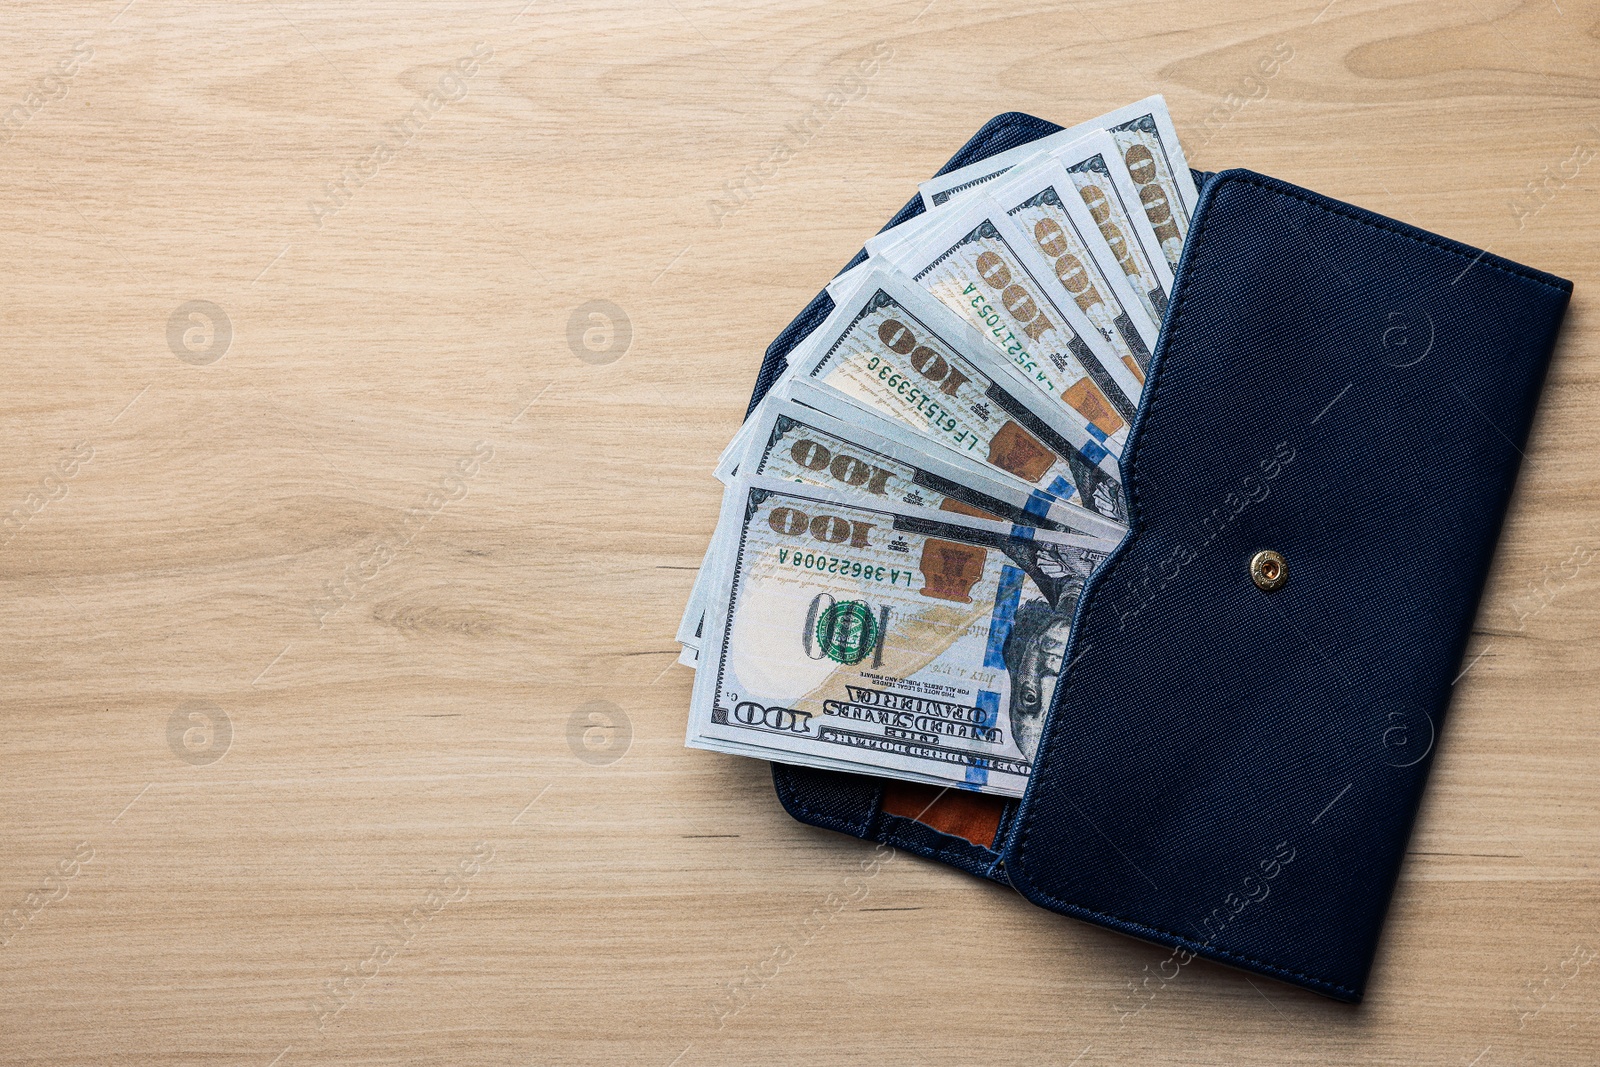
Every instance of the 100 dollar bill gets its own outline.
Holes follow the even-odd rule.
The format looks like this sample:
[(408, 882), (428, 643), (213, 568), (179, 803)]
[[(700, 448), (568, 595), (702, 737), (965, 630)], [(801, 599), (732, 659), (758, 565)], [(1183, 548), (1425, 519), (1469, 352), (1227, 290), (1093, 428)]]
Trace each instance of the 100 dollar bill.
[(1146, 218), (1159, 237), (1164, 255), (1172, 271), (1176, 271), (1198, 195), (1188, 163), (1162, 98), (1158, 96), (1150, 99), (1160, 106), (1145, 109), (1138, 104), (1122, 110), (1123, 116), (1106, 126), (1106, 132), (1117, 146), (1124, 164), (1135, 184)]
[[(775, 478), (829, 489), (870, 502), (928, 508), (1044, 529), (1092, 536), (1116, 542), (1127, 532), (1124, 525), (1069, 502), (1045, 494), (1018, 480), (976, 463), (951, 450), (911, 439), (898, 425), (871, 411), (824, 393), (812, 397), (822, 410), (779, 397), (767, 397), (750, 419), (749, 447), (736, 466), (742, 476)], [(718, 526), (692, 589), (676, 638), (682, 645), (700, 647), (707, 599), (719, 564), (718, 552), (735, 531)]]
[(1084, 312), (1062, 291), (1048, 263), (1032, 251), (1033, 240), (1010, 219), (1003, 205), (977, 194), (867, 242), (872, 258), (887, 261), (961, 316), (995, 348), (1056, 401), (1070, 407), (1116, 454), (1120, 454), (1142, 387), (1136, 371), (1130, 372)]
[(1160, 239), (1143, 211), (1136, 186), (1109, 135), (1097, 132), (1053, 153), (1062, 164), (1117, 258), (1137, 297), (1151, 319), (1159, 324), (1163, 320), (1173, 282), (1172, 268), (1165, 257)]
[(989, 198), (1001, 205), (1033, 242), (1033, 247), (1053, 266), (1055, 278), (1095, 326), (1142, 387), (1159, 330), (1139, 302), (1116, 255), (1107, 242), (1064, 168), (1055, 158), (1044, 154), (1017, 166), (985, 188)]
[(689, 745), (795, 763), (902, 776), (1015, 797), (1024, 789), (1063, 661), (1072, 615), (1085, 580), (1115, 546), (1108, 540), (1027, 528), (919, 508), (871, 506), (825, 489), (769, 479), (741, 480), (726, 494), (721, 522), (734, 531), (710, 600), (714, 610), (701, 649), (687, 737)]
[(776, 397), (757, 410), (751, 445), (739, 467), (742, 476), (777, 478), (823, 488), (877, 502), (935, 509), (1030, 527), (1119, 539), (1126, 531), (1124, 524), (1034, 489), (1018, 479), (1006, 477), (945, 448), (930, 448), (906, 441), (895, 424), (869, 410), (842, 403), (819, 409)]
[(1040, 152), (1057, 152), (1093, 132), (1104, 131), (1111, 137), (1138, 190), (1138, 200), (1151, 226), (1166, 235), (1169, 222), (1175, 232), (1161, 238), (1161, 247), (1170, 267), (1174, 272), (1198, 196), (1192, 175), (1162, 95), (1155, 95), (1085, 122), (923, 182), (919, 189), (928, 211), (991, 180)]
[[(826, 402), (816, 394), (832, 394), (885, 415), (929, 443), (951, 449), (1056, 498), (1071, 501), (1119, 522), (1126, 518), (1119, 467), (1107, 446), (1071, 411), (997, 353), (969, 325), (904, 276), (875, 269), (860, 277), (851, 291), (841, 293), (834, 313), (790, 355), (791, 371), (770, 395), (785, 395), (817, 408)], [(1033, 373), (1048, 375), (1048, 366), (1034, 365)]]

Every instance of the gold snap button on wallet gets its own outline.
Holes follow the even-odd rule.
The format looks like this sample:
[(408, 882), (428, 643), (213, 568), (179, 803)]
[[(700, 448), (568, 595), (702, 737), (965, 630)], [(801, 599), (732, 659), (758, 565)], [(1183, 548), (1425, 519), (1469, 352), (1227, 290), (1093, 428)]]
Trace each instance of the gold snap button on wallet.
[(1250, 561), (1250, 574), (1256, 586), (1263, 591), (1270, 592), (1280, 588), (1287, 583), (1287, 562), (1281, 554), (1273, 550), (1263, 550), (1255, 554)]

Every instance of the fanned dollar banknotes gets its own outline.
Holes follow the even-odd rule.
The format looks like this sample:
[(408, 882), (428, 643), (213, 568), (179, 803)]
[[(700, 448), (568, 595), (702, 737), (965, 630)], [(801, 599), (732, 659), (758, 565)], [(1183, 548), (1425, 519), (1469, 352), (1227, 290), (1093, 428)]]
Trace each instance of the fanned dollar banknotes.
[(828, 284), (833, 310), (788, 356), (786, 369), (724, 450), (715, 471), (725, 486), (723, 507), (678, 631), (684, 662), (697, 670), (687, 734), (688, 745), (765, 759), (1015, 796), (1022, 794), (1060, 675), (1074, 611), (1085, 582), (1127, 533), (1119, 461), (1136, 413), (1196, 198), (1195, 186), (1163, 100), (1156, 96), (936, 178), (920, 187), (926, 211), (868, 241), (866, 259)]

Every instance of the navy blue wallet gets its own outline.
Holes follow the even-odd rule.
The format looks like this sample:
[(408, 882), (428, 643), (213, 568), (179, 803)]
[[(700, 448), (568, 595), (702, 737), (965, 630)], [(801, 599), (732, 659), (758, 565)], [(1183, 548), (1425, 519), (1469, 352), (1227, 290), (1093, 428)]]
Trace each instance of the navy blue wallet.
[[(1572, 283), (1257, 173), (1194, 174), (1200, 195), (1123, 464), (1132, 532), (1085, 588), (1028, 789), (1020, 801), (785, 765), (772, 767), (779, 800), (797, 820), (919, 853), (1012, 886), (1037, 905), (1175, 949), (1176, 959), (1208, 958), (1350, 1002), (1360, 1001), (1570, 292)], [(1014, 112), (992, 119), (943, 169), (951, 170), (1061, 128)], [(786, 354), (832, 310), (821, 292), (767, 349), (751, 408), (783, 369)], [(1262, 549), (1282, 554), (1289, 579), (1269, 593), (1252, 581), (1249, 562)], [(923, 211), (914, 199), (888, 225)]]

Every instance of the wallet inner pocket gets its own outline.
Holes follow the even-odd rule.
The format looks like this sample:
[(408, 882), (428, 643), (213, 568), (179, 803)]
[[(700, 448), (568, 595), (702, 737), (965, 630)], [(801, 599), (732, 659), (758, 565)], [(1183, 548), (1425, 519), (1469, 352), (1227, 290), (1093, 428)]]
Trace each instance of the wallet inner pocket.
[(994, 850), (998, 833), (1010, 802), (1001, 797), (897, 780), (884, 780), (880, 812), (907, 818), (947, 835), (960, 838), (978, 847)]
[(777, 794), (786, 811), (800, 821), (867, 840), (872, 840), (951, 865), (966, 872), (1005, 883), (997, 844), (1006, 838), (1018, 807), (1015, 800), (953, 789), (775, 763), (772, 770)]

